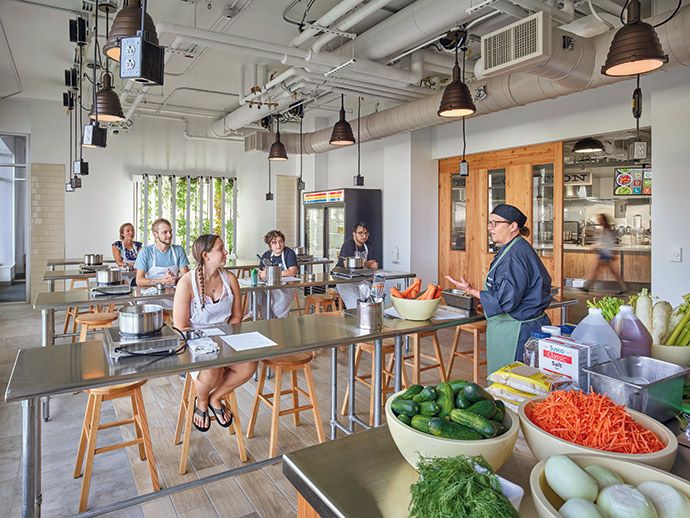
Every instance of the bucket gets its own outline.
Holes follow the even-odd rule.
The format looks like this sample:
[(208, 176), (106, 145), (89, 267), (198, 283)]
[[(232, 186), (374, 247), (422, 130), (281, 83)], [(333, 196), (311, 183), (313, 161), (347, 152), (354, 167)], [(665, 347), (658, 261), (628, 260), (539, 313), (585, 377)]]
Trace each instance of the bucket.
[(281, 270), (279, 266), (266, 266), (266, 285), (270, 286), (274, 286), (282, 284), (281, 275)]
[(376, 331), (381, 329), (383, 326), (383, 302), (367, 302), (357, 301), (357, 324), (359, 328)]

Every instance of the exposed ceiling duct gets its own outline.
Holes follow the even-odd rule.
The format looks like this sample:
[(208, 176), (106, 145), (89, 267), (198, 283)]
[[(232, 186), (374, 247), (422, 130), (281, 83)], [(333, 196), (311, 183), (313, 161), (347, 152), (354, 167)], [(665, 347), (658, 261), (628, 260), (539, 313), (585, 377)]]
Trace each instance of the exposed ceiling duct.
[[(605, 58), (611, 41), (615, 33), (615, 29), (592, 39), (573, 38), (573, 51), (569, 50), (562, 45), (554, 45), (555, 52), (542, 63), (526, 72), (516, 72), (468, 83), (472, 92), (480, 88), (486, 93), (486, 97), (477, 103), (477, 116), (601, 86), (619, 81), (624, 78), (614, 78), (603, 76), (599, 69)], [(446, 122), (436, 115), (442, 93), (438, 94), (362, 117), (360, 133), (362, 142), (378, 139), (399, 133), (439, 125)], [(656, 29), (664, 50), (669, 54), (669, 62), (664, 69), (680, 65), (690, 66), (690, 6), (686, 6), (679, 11), (671, 21)], [(303, 153), (317, 153), (337, 149), (329, 144), (330, 128), (303, 135)], [(289, 153), (299, 150), (298, 135), (284, 135), (283, 141)], [(652, 24), (666, 19), (667, 12), (647, 20)], [(554, 29), (553, 38), (561, 38), (565, 34)]]

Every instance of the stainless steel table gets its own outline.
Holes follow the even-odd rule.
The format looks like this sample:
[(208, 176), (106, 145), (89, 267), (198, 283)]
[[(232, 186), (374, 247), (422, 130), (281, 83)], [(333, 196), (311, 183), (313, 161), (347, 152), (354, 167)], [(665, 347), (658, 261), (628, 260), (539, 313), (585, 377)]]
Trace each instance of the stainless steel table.
[[(417, 322), (395, 319), (385, 319), (383, 330), (376, 332), (358, 329), (354, 315), (346, 313), (336, 315), (309, 315), (287, 319), (274, 319), (220, 327), (230, 334), (257, 331), (277, 343), (277, 346), (237, 352), (223, 343), (217, 336), (213, 338), (220, 344), (220, 352), (212, 358), (196, 359), (188, 351), (180, 355), (161, 358), (126, 358), (116, 361), (110, 359), (102, 341), (95, 341), (41, 348), (19, 350), (8, 385), (5, 397), (7, 402), (23, 401), (22, 421), (23, 442), (22, 447), (23, 515), (29, 517), (40, 516), (41, 494), (41, 424), (39, 398), (46, 396), (111, 385), (146, 378), (154, 378), (185, 372), (291, 354), (347, 344), (353, 352), (354, 342), (375, 341), (375, 385), (380, 389), (374, 394), (378, 412), (375, 416), (375, 426), (380, 425), (382, 344), (384, 338), (397, 338), (395, 352), (396, 363), (395, 384), (399, 389), (402, 358), (401, 336), (456, 326), (481, 319), (478, 314), (452, 320)], [(337, 365), (335, 351), (332, 356), (331, 405), (332, 438), (336, 436), (333, 422), (337, 420)], [(126, 505), (135, 505), (167, 494), (174, 489), (169, 487), (167, 492), (144, 495), (128, 500)], [(217, 474), (210, 478), (188, 483), (175, 490), (182, 490), (219, 479)], [(225, 477), (246, 471), (247, 466), (226, 472)], [(354, 392), (354, 380), (350, 378), (351, 392)], [(258, 462), (257, 467), (264, 466), (267, 461)], [(122, 504), (114, 506), (112, 510), (122, 508)]]
[[(56, 266), (62, 267), (67, 266), (77, 266), (84, 263), (84, 258), (83, 256), (79, 258), (55, 258), (47, 260), (46, 264), (49, 270), (54, 270)], [(104, 257), (103, 263), (115, 263), (114, 259), (111, 258), (107, 259)]]

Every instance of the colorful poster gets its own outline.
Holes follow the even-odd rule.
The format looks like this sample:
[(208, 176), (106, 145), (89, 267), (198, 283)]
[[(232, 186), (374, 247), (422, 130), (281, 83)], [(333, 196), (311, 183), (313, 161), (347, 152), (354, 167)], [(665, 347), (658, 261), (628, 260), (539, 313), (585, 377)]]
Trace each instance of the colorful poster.
[(652, 184), (651, 169), (647, 168), (616, 168), (614, 178), (614, 195), (625, 196), (648, 195), (652, 195)]

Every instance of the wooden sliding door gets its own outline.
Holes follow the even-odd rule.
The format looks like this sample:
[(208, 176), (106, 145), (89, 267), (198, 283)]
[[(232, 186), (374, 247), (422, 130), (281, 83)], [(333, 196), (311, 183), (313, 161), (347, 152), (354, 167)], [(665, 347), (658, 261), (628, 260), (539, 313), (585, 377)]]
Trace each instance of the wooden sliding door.
[(563, 149), (561, 142), (550, 143), (470, 155), (465, 158), (469, 164), (469, 177), (458, 175), (460, 156), (439, 160), (439, 280), (448, 274), (456, 278), (462, 275), (476, 286), (482, 286), (496, 247), (490, 242), (487, 229), (488, 214), (497, 204), (506, 203), (519, 207), (528, 217), (527, 225), (532, 233), (528, 239), (540, 255), (553, 280), (552, 285), (562, 287)]

